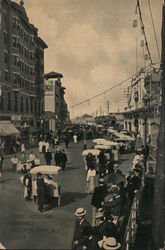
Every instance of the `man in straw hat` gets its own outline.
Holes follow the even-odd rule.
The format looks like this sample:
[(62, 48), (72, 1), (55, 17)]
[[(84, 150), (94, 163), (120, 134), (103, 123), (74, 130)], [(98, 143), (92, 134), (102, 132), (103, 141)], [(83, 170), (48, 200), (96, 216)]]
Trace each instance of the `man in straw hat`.
[(77, 210), (76, 208), (75, 215), (76, 216), (75, 227), (74, 234), (72, 244), (72, 249), (76, 250), (81, 242), (83, 236), (82, 231), (83, 233), (83, 228), (85, 227), (89, 227), (90, 225), (90, 224), (86, 219), (85, 217), (86, 211), (84, 208), (78, 208)]
[(107, 250), (116, 250), (120, 249), (121, 245), (118, 241), (117, 243), (117, 240), (113, 237), (109, 237), (104, 240), (105, 241), (99, 242), (100, 247), (102, 245), (101, 249), (104, 250), (102, 249)]

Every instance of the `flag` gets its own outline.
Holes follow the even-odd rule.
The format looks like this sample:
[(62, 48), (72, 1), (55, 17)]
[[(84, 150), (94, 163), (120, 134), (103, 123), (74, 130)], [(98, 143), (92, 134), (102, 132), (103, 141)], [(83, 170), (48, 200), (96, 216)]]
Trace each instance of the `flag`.
[(146, 55), (145, 53), (144, 60), (148, 60), (149, 58), (147, 53)]
[(144, 47), (144, 40), (141, 40), (140, 45), (140, 47)]
[(132, 27), (133, 25), (133, 28), (137, 28), (138, 24), (137, 20), (135, 18), (133, 21)]

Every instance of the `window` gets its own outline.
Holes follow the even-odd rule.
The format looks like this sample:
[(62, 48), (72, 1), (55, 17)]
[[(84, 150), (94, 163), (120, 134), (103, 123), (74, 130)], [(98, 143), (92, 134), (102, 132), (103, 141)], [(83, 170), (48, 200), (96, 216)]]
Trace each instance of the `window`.
[(4, 58), (5, 64), (8, 64), (8, 53), (6, 51), (4, 54)]
[(37, 112), (37, 102), (35, 100), (35, 115)]
[(31, 97), (30, 101), (31, 99), (31, 113), (33, 113), (33, 98)]
[(23, 97), (21, 95), (21, 113), (23, 113)]
[(7, 34), (8, 33), (4, 32), (4, 43), (7, 44)]
[(26, 113), (28, 113), (28, 98), (26, 98)]
[(4, 77), (5, 81), (9, 81), (9, 75), (8, 71), (5, 71), (5, 76)]
[(11, 109), (11, 94), (12, 93), (8, 92), (8, 111), (12, 110)]
[(18, 97), (16, 91), (15, 94), (15, 104), (14, 102), (15, 108), (15, 112), (19, 111), (18, 110)]

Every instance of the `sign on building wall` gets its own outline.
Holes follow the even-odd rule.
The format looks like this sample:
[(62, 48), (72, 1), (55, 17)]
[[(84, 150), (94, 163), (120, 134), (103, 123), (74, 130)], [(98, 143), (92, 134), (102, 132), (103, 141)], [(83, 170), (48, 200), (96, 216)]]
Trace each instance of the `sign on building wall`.
[(45, 81), (45, 95), (53, 95), (53, 81)]

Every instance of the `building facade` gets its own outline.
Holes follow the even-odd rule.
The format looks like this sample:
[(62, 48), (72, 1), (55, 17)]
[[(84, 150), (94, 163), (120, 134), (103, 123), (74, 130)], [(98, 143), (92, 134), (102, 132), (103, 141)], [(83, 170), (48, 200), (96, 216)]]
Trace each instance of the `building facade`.
[(161, 97), (161, 70), (156, 70), (152, 68), (148, 73), (142, 71), (137, 75), (132, 80), (131, 86), (128, 92), (129, 93), (128, 98), (128, 105), (125, 112), (123, 113), (124, 117), (124, 129), (128, 130), (128, 131), (140, 134), (144, 145), (150, 140), (153, 155), (154, 159), (156, 157), (157, 141), (157, 137), (159, 129), (160, 119)]
[(11, 120), (19, 127), (40, 126), (40, 116), (42, 116), (44, 111), (44, 49), (48, 47), (45, 42), (38, 36), (38, 29), (30, 23), (25, 10), (23, 0), (18, 4), (9, 0), (0, 0), (0, 55), (1, 53), (0, 62), (0, 85), (1, 89), (0, 104), (0, 120)]
[(58, 129), (62, 128), (64, 125), (68, 120), (68, 111), (67, 104), (64, 97), (65, 92), (65, 88), (62, 86), (61, 79), (63, 76), (62, 74), (58, 73), (52, 71), (52, 72), (49, 73), (45, 75), (45, 129), (46, 129), (55, 133)]

